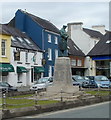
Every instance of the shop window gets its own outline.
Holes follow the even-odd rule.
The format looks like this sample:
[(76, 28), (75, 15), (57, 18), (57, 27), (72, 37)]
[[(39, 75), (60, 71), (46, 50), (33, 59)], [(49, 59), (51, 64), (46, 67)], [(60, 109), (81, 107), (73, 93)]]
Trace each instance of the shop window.
[(22, 83), (21, 79), (22, 75), (22, 73), (18, 73), (18, 83)]
[(35, 69), (31, 68), (31, 82), (33, 82), (34, 76), (34, 70)]
[(14, 60), (20, 61), (20, 51), (16, 51), (18, 52), (14, 52)]

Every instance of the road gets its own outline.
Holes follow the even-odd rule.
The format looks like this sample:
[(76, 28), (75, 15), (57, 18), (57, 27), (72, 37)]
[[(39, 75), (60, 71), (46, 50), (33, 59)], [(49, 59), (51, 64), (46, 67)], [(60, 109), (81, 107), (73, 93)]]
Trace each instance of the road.
[[(39, 115), (27, 116), (16, 118), (12, 120), (41, 120), (39, 119), (41, 118), (83, 118), (81, 119), (85, 118), (83, 119), (88, 118), (109, 118), (111, 117), (109, 111), (110, 113), (111, 101), (110, 103), (108, 102), (103, 102), (105, 103), (101, 103), (88, 106), (81, 107), (70, 109), (53, 112), (40, 114)], [(104, 119), (107, 120), (109, 119)], [(9, 119), (11, 120), (13, 119)]]

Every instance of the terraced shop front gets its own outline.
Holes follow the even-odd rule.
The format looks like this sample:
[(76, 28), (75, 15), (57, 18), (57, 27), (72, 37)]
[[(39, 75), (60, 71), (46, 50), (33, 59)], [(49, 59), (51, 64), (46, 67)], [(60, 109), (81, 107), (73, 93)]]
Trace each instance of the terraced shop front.
[(1, 81), (7, 82), (8, 74), (9, 76), (10, 72), (14, 72), (14, 67), (9, 63), (0, 63), (0, 81)]
[(46, 71), (44, 71), (44, 67), (40, 66), (34, 66), (34, 81), (36, 81), (44, 75), (42, 74)]

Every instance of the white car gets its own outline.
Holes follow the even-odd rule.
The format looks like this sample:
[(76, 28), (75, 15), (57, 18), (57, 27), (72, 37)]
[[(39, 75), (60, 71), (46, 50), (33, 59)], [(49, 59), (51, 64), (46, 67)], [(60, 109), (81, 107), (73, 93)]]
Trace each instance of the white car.
[(30, 87), (30, 90), (35, 90), (33, 91), (42, 90), (46, 90), (46, 88), (50, 85), (52, 85), (53, 81), (53, 77), (42, 77), (44, 78), (40, 78), (35, 84)]

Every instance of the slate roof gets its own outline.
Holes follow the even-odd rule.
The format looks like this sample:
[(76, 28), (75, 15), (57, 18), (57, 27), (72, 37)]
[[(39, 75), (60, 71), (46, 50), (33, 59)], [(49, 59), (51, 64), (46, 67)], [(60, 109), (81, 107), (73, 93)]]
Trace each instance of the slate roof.
[(96, 38), (102, 38), (103, 36), (99, 31), (91, 30), (92, 29), (83, 28), (83, 31), (89, 35), (90, 36)]
[(41, 50), (28, 36), (24, 33), (23, 33), (17, 29), (12, 27), (10, 27), (6, 25), (0, 25), (0, 30), (2, 26), (2, 30), (6, 32), (12, 36), (11, 42), (11, 46), (14, 47), (20, 48), (23, 49), (32, 50), (37, 51), (41, 51)]
[(19, 10), (33, 19), (31, 20), (33, 20), (37, 23), (42, 27), (45, 29), (59, 34), (59, 29), (53, 24), (49, 21), (36, 16), (31, 14), (27, 12), (25, 12), (21, 10)]
[(2, 30), (2, 25), (0, 23), (0, 34), (6, 35), (10, 35), (8, 32), (3, 29)]
[(68, 48), (68, 53), (69, 55), (80, 56), (84, 56), (85, 58), (85, 55), (75, 43), (70, 39), (68, 39), (68, 44), (67, 42)]
[(95, 46), (88, 54), (88, 56), (100, 56), (111, 55), (111, 32), (110, 31), (106, 31), (108, 32), (102, 37), (104, 38), (101, 38), (101, 39)]

